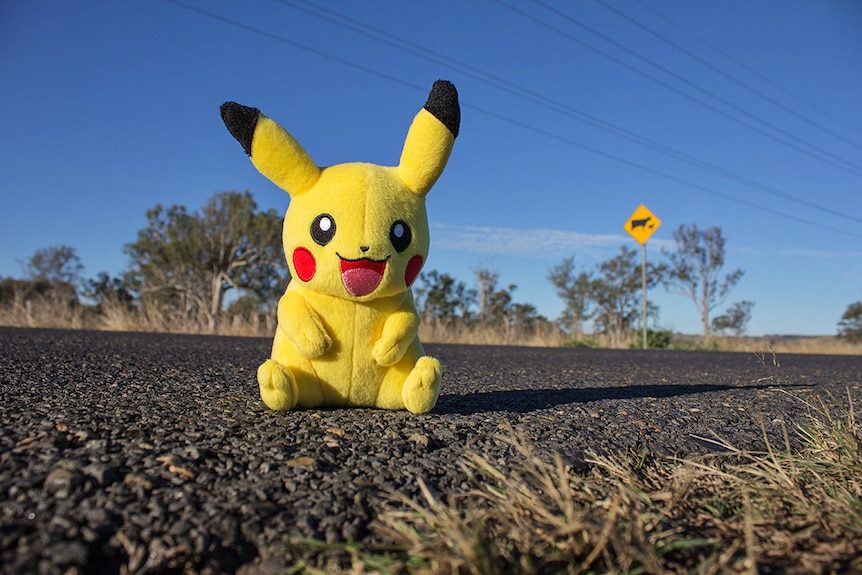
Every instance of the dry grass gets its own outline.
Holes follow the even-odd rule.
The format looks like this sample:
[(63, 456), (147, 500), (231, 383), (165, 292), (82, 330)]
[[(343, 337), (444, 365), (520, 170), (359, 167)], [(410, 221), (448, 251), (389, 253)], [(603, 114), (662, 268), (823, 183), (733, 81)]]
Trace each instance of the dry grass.
[(46, 296), (39, 296), (29, 299), (16, 298), (8, 304), (0, 308), (0, 325), (19, 327), (33, 327), (71, 329), (83, 329), (89, 327), (84, 307), (79, 305), (71, 305), (66, 301), (48, 295)]
[(852, 342), (833, 336), (774, 336), (752, 337), (734, 337), (720, 336), (712, 338), (709, 345), (704, 345), (702, 337), (696, 336), (674, 335), (672, 347), (683, 349), (701, 349), (758, 353), (770, 350), (783, 354), (861, 355), (862, 353), (862, 344)]
[[(792, 337), (770, 336), (756, 339), (760, 350), (764, 349), (764, 342), (769, 347), (774, 348), (776, 352), (784, 354), (796, 353), (801, 354), (848, 355), (862, 355), (862, 345), (838, 338), (829, 336), (811, 337)], [(747, 348), (739, 351), (753, 351), (752, 347), (749, 343)]]
[(486, 575), (512, 573), (688, 573), (711, 574), (774, 572), (807, 574), (862, 572), (862, 434), (849, 399), (846, 407), (809, 404), (811, 421), (796, 430), (804, 447), (793, 452), (789, 441), (779, 449), (771, 445), (762, 453), (742, 451), (717, 438), (722, 454), (679, 461), (627, 454), (591, 457), (587, 471), (576, 474), (557, 457), (549, 464), (513, 433), (506, 436), (519, 458), (511, 470), (502, 469), (474, 452), (466, 455), (462, 464), (474, 475), (475, 489), (440, 500), (421, 482), (422, 497), (419, 501), (395, 493), (389, 496), (378, 518), (377, 532), (403, 549), (400, 563), (389, 563), (389, 571)]
[[(99, 310), (89, 306), (75, 305), (46, 296), (40, 296), (26, 301), (16, 300), (0, 308), (0, 325), (26, 327), (181, 333), (208, 333), (205, 321), (189, 322), (173, 314), (160, 312), (156, 307), (144, 310), (115, 301), (106, 301)], [(420, 338), (427, 343), (447, 343), (493, 345), (512, 345), (538, 347), (557, 347), (570, 343), (567, 335), (551, 325), (540, 325), (534, 330), (525, 330), (506, 326), (498, 327), (454, 322), (447, 324), (425, 322), (420, 326)], [(857, 355), (862, 354), (862, 345), (830, 336), (811, 337), (776, 336), (756, 337), (714, 337), (706, 347), (701, 337), (675, 334), (671, 341), (671, 349), (700, 349), (762, 353), (766, 352)], [(221, 335), (260, 337), (272, 337), (275, 329), (275, 318), (235, 315), (222, 318), (215, 333)], [(584, 341), (591, 347), (610, 347), (610, 340), (602, 334), (584, 335)], [(640, 348), (641, 334), (629, 334), (622, 347)]]
[[(121, 302), (108, 300), (98, 310), (94, 307), (55, 301), (49, 297), (37, 297), (27, 301), (17, 301), (0, 308), (0, 326), (22, 327), (141, 332), (187, 333), (209, 333), (202, 322), (189, 322), (173, 314), (163, 312), (154, 307), (144, 310), (138, 307), (130, 307)], [(215, 332), (216, 335), (263, 337), (272, 337), (275, 327), (274, 319), (268, 322), (257, 317), (237, 316), (223, 317)]]
[[(708, 345), (704, 345), (703, 337), (673, 334), (670, 349), (724, 351), (758, 353), (845, 355), (862, 355), (862, 344), (850, 342), (833, 336), (815, 336), (713, 337)], [(526, 333), (521, 331), (490, 327), (472, 326), (455, 323), (449, 326), (423, 324), (420, 328), (420, 338), (427, 343), (451, 343), (475, 345), (514, 345), (536, 347), (557, 347), (570, 343), (570, 337), (551, 326)], [(610, 348), (610, 339), (603, 334), (587, 334), (580, 343), (589, 347)], [(641, 348), (641, 334), (630, 334), (622, 343), (623, 348)]]
[(566, 338), (559, 330), (551, 326), (543, 326), (527, 331), (506, 326), (485, 326), (456, 322), (449, 324), (432, 323), (426, 322), (420, 326), (419, 333), (421, 341), (429, 343), (450, 343), (476, 345), (514, 345), (534, 347), (558, 347), (563, 344)]

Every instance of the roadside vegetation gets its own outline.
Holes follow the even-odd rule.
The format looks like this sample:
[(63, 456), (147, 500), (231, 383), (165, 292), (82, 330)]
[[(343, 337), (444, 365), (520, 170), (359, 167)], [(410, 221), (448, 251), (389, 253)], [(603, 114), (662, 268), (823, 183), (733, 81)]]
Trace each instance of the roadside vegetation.
[[(271, 337), (275, 329), (277, 303), (290, 278), (281, 247), (281, 216), (272, 211), (260, 211), (249, 192), (218, 192), (194, 213), (183, 206), (155, 206), (146, 213), (147, 224), (124, 249), (129, 259), (127, 269), (117, 277), (101, 272), (94, 278), (83, 278), (83, 264), (72, 247), (61, 245), (42, 248), (22, 263), (22, 278), (0, 278), (0, 325), (123, 331), (154, 331)], [(469, 283), (434, 269), (423, 272), (413, 287), (422, 323), (420, 334), (425, 342), (512, 345), (627, 348), (641, 346), (642, 315), (641, 266), (637, 251), (622, 245), (617, 255), (590, 268), (578, 268), (573, 255), (550, 269), (546, 276), (566, 308), (558, 319), (545, 318), (533, 304), (517, 301), (517, 284), (503, 285), (493, 263), (477, 266)], [(774, 344), (781, 352), (836, 353), (862, 353), (862, 301), (851, 304), (838, 323), (838, 338), (746, 338), (755, 302), (735, 301), (719, 312), (745, 273), (741, 269), (724, 273), (726, 240), (720, 229), (681, 225), (674, 233), (675, 249), (663, 251), (665, 263), (648, 263), (648, 290), (660, 286), (691, 299), (704, 329), (700, 337), (676, 335), (658, 327), (658, 307), (647, 301), (648, 345), (652, 348), (764, 351)]]
[[(471, 490), (440, 495), (421, 482), (419, 498), (389, 491), (380, 501), (374, 528), (383, 544), (373, 545), (299, 542), (286, 553), (294, 554), (295, 573), (344, 572), (490, 574), (523, 573), (862, 573), (862, 432), (850, 392), (846, 398), (825, 402), (814, 396), (798, 399), (808, 406), (808, 421), (787, 430), (782, 444), (775, 445), (764, 432), (764, 452), (744, 451), (715, 436), (713, 454), (676, 460), (647, 453), (590, 454), (582, 467), (568, 468), (558, 456), (540, 453), (513, 430), (504, 430), (500, 440), (509, 442), (517, 456), (508, 462), (488, 461), (481, 453), (465, 452), (460, 463), (473, 481)], [(147, 213), (147, 225), (126, 248), (130, 267), (121, 277), (82, 278), (83, 264), (70, 246), (41, 248), (24, 263), (22, 278), (0, 278), (0, 325), (65, 328), (229, 334), (270, 337), (275, 327), (275, 305), (289, 279), (281, 250), (280, 215), (259, 211), (249, 193), (228, 192), (215, 195), (195, 213), (181, 206), (155, 207)], [(615, 256), (591, 269), (578, 269), (572, 256), (548, 271), (548, 278), (565, 304), (564, 316), (553, 320), (541, 316), (533, 305), (516, 301), (516, 285), (500, 285), (500, 276), (491, 265), (476, 267), (471, 285), (433, 269), (422, 274), (414, 287), (425, 341), (488, 344), (625, 348), (638, 346), (640, 270), (636, 251), (623, 246)], [(690, 296), (705, 328), (702, 336), (682, 336), (652, 327), (647, 339), (654, 348), (827, 353), (862, 353), (862, 301), (851, 304), (838, 323), (839, 338), (749, 338), (744, 334), (755, 303), (741, 300), (715, 316), (743, 275), (741, 269), (723, 273), (725, 242), (718, 228), (679, 227), (677, 249), (651, 270), (651, 287), (662, 285)], [(649, 304), (650, 317), (656, 318), (657, 308)]]
[(392, 491), (384, 496), (374, 527), (384, 543), (376, 546), (319, 544), (305, 541), (288, 551), (296, 565), (294, 573), (354, 572), (493, 575), (500, 574), (607, 573), (630, 574), (653, 573), (732, 574), (779, 573), (801, 574), (856, 573), (862, 568), (862, 432), (849, 393), (846, 402), (798, 398), (809, 406), (808, 421), (786, 432), (783, 445), (772, 445), (764, 432), (764, 452), (742, 451), (718, 437), (711, 438), (716, 448), (711, 455), (678, 459), (636, 453), (590, 454), (583, 469), (576, 470), (564, 465), (559, 456), (543, 457), (510, 428), (500, 438), (512, 445), (516, 457), (504, 466), (473, 452), (464, 453), (461, 464), (474, 483), (466, 493), (437, 495), (419, 479), (421, 496), (413, 498)]

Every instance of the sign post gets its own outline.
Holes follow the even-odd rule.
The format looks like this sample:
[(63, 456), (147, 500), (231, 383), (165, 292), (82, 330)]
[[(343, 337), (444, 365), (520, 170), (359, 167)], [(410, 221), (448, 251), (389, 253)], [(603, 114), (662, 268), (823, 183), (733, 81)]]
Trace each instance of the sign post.
[(642, 283), (643, 293), (642, 316), (642, 345), (643, 349), (647, 349), (647, 294), (646, 271), (646, 243), (649, 238), (661, 224), (661, 220), (642, 204), (641, 204), (629, 218), (624, 225), (624, 229), (642, 246)]

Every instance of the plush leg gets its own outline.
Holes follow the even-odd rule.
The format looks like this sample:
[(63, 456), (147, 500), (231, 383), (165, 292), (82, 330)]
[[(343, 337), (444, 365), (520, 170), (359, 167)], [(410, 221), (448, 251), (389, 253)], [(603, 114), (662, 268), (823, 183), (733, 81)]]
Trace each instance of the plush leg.
[(288, 368), (269, 358), (258, 368), (258, 380), (262, 400), (271, 410), (289, 410), (297, 405), (299, 395), (295, 377)]
[(438, 398), (441, 378), (441, 368), (438, 360), (424, 355), (418, 359), (414, 367), (404, 382), (402, 390), (402, 399), (407, 410), (413, 413), (425, 413), (433, 409)]

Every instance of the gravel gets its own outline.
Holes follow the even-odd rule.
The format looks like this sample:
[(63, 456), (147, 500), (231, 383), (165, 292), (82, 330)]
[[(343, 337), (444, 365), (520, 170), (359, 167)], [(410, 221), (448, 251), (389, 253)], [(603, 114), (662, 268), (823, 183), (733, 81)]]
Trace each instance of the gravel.
[(471, 480), (458, 462), (469, 449), (504, 467), (514, 462), (515, 454), (503, 438), (512, 427), (546, 457), (558, 451), (569, 465), (581, 468), (587, 451), (608, 453), (626, 449), (670, 455), (692, 455), (720, 449), (706, 439), (718, 435), (742, 448), (762, 448), (764, 432), (782, 446), (782, 426), (805, 421), (807, 410), (802, 400), (813, 395), (861, 398), (862, 357), (779, 355), (780, 367), (773, 365), (773, 355), (708, 352), (582, 350), (440, 345), (425, 346), (444, 366), (443, 392), (434, 411), (423, 415), (373, 410), (320, 409), (280, 413), (267, 410), (258, 397), (255, 368), (269, 355), (269, 339), (0, 328), (0, 570), (4, 573), (276, 573), (288, 565), (288, 550), (304, 537), (330, 543), (377, 541), (370, 526), (382, 491), (389, 488), (416, 497), (419, 477), (437, 494), (467, 490)]

